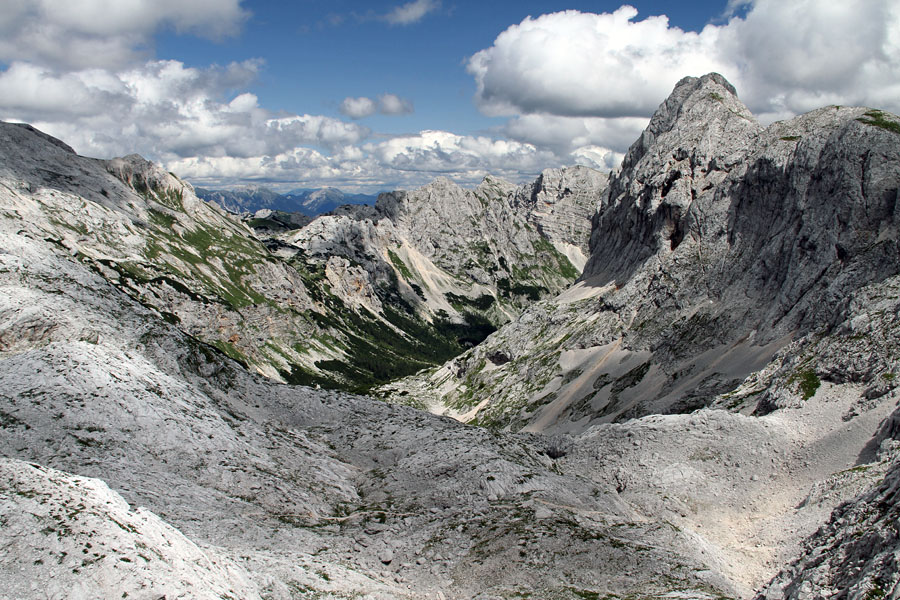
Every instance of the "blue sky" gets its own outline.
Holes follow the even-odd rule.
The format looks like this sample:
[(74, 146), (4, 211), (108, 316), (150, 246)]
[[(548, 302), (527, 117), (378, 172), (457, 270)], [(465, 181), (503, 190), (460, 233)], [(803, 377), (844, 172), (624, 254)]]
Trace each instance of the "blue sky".
[[(621, 7), (621, 2), (557, 2), (545, 1), (493, 2), (443, 2), (412, 24), (391, 24), (378, 18), (405, 3), (343, 1), (243, 2), (251, 14), (238, 36), (217, 42), (195, 36), (178, 35), (170, 29), (156, 36), (156, 55), (161, 58), (174, 58), (196, 68), (259, 57), (265, 60), (257, 82), (247, 88), (269, 109), (340, 116), (339, 106), (344, 98), (392, 93), (411, 100), (416, 111), (399, 119), (376, 114), (364, 122), (378, 132), (396, 134), (433, 128), (469, 134), (490, 129), (501, 121), (481, 114), (472, 101), (476, 85), (464, 66), (467, 59), (477, 51), (490, 46), (499, 33), (527, 17), (560, 11), (609, 12)], [(630, 2), (643, 17), (668, 13), (671, 25), (698, 32), (712, 20), (720, 22), (728, 4), (725, 0), (702, 2)]]
[(765, 124), (829, 104), (862, 104), (900, 112), (900, 3), (895, 0), (725, 0), (702, 2), (474, 2), (462, 0), (295, 1), (237, 0), (0, 0), (0, 119), (29, 122), (91, 156), (106, 157), (138, 152), (199, 185), (217, 188), (257, 183), (278, 189), (332, 186), (363, 192), (421, 186), (440, 174), (472, 186), (488, 173), (517, 182), (531, 180), (541, 169), (578, 163), (604, 170), (613, 168), (680, 77), (718, 71), (735, 84), (743, 101)]

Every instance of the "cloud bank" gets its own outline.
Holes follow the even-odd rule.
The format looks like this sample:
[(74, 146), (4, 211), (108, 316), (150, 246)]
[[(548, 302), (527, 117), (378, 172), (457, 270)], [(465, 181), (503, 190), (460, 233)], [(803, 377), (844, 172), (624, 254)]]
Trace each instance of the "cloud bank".
[(168, 163), (168, 168), (182, 176), (201, 185), (212, 183), (230, 185), (249, 180), (266, 183), (288, 182), (296, 186), (314, 186), (329, 185), (350, 189), (384, 190), (396, 186), (407, 188), (423, 185), (438, 175), (445, 175), (462, 184), (474, 185), (489, 174), (514, 180), (521, 180), (521, 174), (539, 172), (557, 159), (552, 152), (541, 150), (530, 144), (479, 136), (463, 136), (443, 131), (423, 131), (417, 134), (346, 147), (327, 155), (308, 148), (294, 148), (273, 156), (259, 156), (240, 158), (229, 156), (217, 157), (205, 156), (179, 159)]
[(27, 61), (56, 69), (119, 68), (140, 58), (145, 58), (153, 33), (162, 28), (172, 28), (179, 32), (217, 39), (236, 34), (249, 13), (240, 6), (240, 0), (91, 0), (79, 2), (68, 0), (5, 0), (0, 11), (0, 62)]
[[(251, 180), (283, 187), (337, 186), (365, 190), (419, 186), (441, 173), (468, 185), (489, 173), (521, 182), (546, 167), (577, 163), (604, 169), (613, 168), (680, 77), (718, 71), (736, 85), (744, 102), (766, 123), (828, 104), (863, 104), (900, 113), (900, 5), (894, 0), (848, 0), (839, 4), (814, 0), (732, 0), (720, 20), (696, 33), (673, 27), (665, 16), (640, 17), (630, 5), (604, 15), (567, 11), (526, 19), (500, 33), (491, 46), (474, 53), (465, 64), (476, 85), (475, 104), (485, 114), (504, 118), (489, 134), (465, 135), (435, 129), (387, 137), (356, 121), (372, 115), (412, 114), (412, 101), (393, 94), (344, 98), (337, 116), (291, 113), (263, 106), (249, 90), (265, 64), (255, 59), (196, 69), (174, 60), (154, 60), (149, 53), (154, 33), (168, 27), (187, 34), (218, 38), (237, 33), (248, 15), (238, 0), (128, 0), (89, 0), (75, 6), (61, 0), (6, 0), (0, 15), (0, 60), (8, 66), (0, 72), (0, 118), (28, 122), (68, 142), (83, 154), (106, 157), (138, 152), (191, 180), (213, 188)], [(381, 20), (397, 25), (413, 24), (440, 7), (435, 0), (418, 0), (397, 6)]]

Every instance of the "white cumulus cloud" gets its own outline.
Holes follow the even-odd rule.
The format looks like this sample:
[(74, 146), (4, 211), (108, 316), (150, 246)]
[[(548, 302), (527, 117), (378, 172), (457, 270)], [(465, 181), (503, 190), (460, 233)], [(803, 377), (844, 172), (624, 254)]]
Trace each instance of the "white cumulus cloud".
[(717, 48), (723, 60), (733, 65), (735, 83), (742, 98), (754, 112), (780, 117), (805, 112), (828, 104), (869, 105), (900, 113), (900, 4), (894, 0), (847, 0), (840, 2), (824, 2), (817, 0), (794, 0), (787, 2), (755, 0), (744, 18), (735, 18), (721, 28)]
[(3, 0), (0, 20), (0, 61), (30, 61), (55, 68), (79, 70), (92, 67), (117, 68), (145, 57), (145, 48), (150, 44), (153, 33), (164, 27), (170, 27), (181, 33), (188, 33), (216, 39), (237, 33), (248, 14), (240, 5), (240, 0), (81, 0)]
[[(463, 136), (443, 131), (430, 130), (376, 142), (340, 147), (327, 154), (304, 148), (292, 148), (278, 154), (245, 157), (221, 156), (186, 157), (167, 162), (167, 168), (200, 185), (215, 186), (238, 184), (243, 181), (252, 180), (283, 188), (296, 187), (316, 187), (327, 185), (349, 189), (411, 189), (425, 184), (439, 174), (448, 176), (462, 185), (476, 185), (489, 173), (518, 182), (532, 177), (550, 164), (560, 164), (552, 153), (529, 144), (481, 136)], [(579, 160), (579, 164), (598, 166), (603, 163), (602, 153), (598, 152)]]
[(165, 160), (191, 156), (222, 156), (245, 157), (267, 154), (274, 155), (305, 144), (326, 149), (359, 143), (369, 136), (370, 130), (359, 125), (320, 115), (275, 116), (259, 106), (255, 95), (245, 92), (229, 97), (228, 90), (245, 85), (255, 78), (259, 64), (253, 61), (203, 69), (189, 68), (179, 61), (153, 61), (119, 73), (95, 69), (57, 74), (47, 69), (24, 63), (15, 63), (0, 74), (0, 119), (29, 122), (68, 142), (80, 152), (97, 156), (114, 156), (138, 151), (153, 158)]
[(399, 115), (414, 113), (413, 105), (410, 101), (393, 94), (383, 94), (378, 98), (379, 112), (386, 115)]
[(685, 74), (722, 70), (725, 65), (716, 60), (714, 50), (718, 30), (709, 27), (699, 34), (670, 27), (666, 16), (651, 17), (636, 22), (637, 11), (629, 6), (624, 6), (612, 13), (596, 14), (568, 11), (529, 18), (501, 33), (492, 46), (475, 54), (468, 62), (468, 70), (474, 76), (477, 86), (476, 102), (484, 112), (491, 115), (506, 115), (542, 113), (564, 116), (599, 117), (648, 116)]
[[(364, 190), (418, 187), (440, 174), (471, 185), (489, 173), (521, 183), (547, 167), (574, 163), (605, 169), (613, 167), (681, 77), (718, 71), (735, 84), (744, 102), (766, 122), (829, 104), (864, 104), (900, 113), (900, 4), (895, 0), (848, 0), (838, 3), (815, 0), (730, 0), (723, 17), (696, 33), (673, 27), (665, 16), (642, 18), (628, 5), (606, 15), (569, 11), (529, 18), (499, 34), (492, 45), (472, 55), (466, 64), (476, 83), (476, 104), (487, 114), (509, 117), (485, 136), (429, 130), (391, 137), (375, 133), (355, 120), (375, 115), (402, 115), (414, 112), (412, 101), (392, 93), (345, 98), (338, 108), (344, 118), (279, 111), (262, 105), (248, 87), (256, 81), (263, 63), (257, 59), (197, 69), (174, 60), (153, 60), (148, 54), (153, 35), (163, 28), (216, 38), (236, 32), (247, 15), (239, 0), (81, 0), (0, 0), (0, 62), (0, 119), (30, 122), (88, 155), (106, 157), (138, 152), (197, 183), (213, 187), (251, 180), (287, 187), (331, 185)], [(389, 14), (371, 12), (367, 18), (401, 25), (414, 23), (440, 8), (437, 0), (416, 0), (397, 5)]]
[(640, 134), (647, 123), (647, 118), (637, 117), (605, 118), (599, 117), (574, 117), (543, 114), (526, 114), (510, 119), (501, 130), (509, 138), (544, 148), (552, 149), (557, 155), (563, 157), (582, 147), (601, 145), (620, 149), (627, 148)]
[(355, 119), (359, 119), (373, 115), (377, 112), (377, 105), (373, 100), (367, 97), (347, 97), (342, 102), (339, 108), (340, 112), (346, 116)]
[[(873, 105), (900, 112), (900, 4), (894, 0), (848, 0), (840, 3), (817, 0), (732, 0), (728, 6), (729, 21), (722, 25), (707, 25), (699, 34), (671, 26), (664, 15), (639, 19), (636, 9), (625, 5), (612, 13), (594, 14), (570, 11), (529, 18), (501, 33), (490, 47), (475, 53), (467, 63), (477, 85), (476, 103), (488, 115), (546, 115), (595, 118), (648, 117), (682, 76), (718, 71), (735, 84), (747, 105), (765, 119), (792, 115), (829, 103)], [(746, 9), (743, 17), (734, 16), (737, 8)]]

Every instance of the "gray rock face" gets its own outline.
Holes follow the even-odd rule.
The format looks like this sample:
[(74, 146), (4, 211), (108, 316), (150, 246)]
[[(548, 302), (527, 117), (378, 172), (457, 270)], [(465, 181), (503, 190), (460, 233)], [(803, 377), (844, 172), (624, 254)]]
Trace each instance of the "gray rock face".
[[(547, 431), (580, 431), (590, 422), (627, 419), (648, 414), (689, 411), (710, 404), (771, 361), (791, 340), (837, 333), (840, 324), (857, 316), (847, 310), (847, 300), (868, 285), (877, 286), (900, 272), (897, 254), (900, 145), (892, 128), (879, 125), (868, 109), (829, 107), (762, 129), (719, 75), (683, 79), (654, 116), (646, 131), (628, 152), (620, 172), (612, 176), (591, 233), (591, 255), (579, 284), (556, 298), (533, 307), (474, 350), (431, 374), (430, 378), (391, 387), (431, 397), (434, 407), (490, 426)], [(765, 393), (760, 412), (778, 405), (774, 393)], [(829, 369), (825, 362), (807, 367), (822, 375)], [(793, 361), (797, 373), (805, 368)]]
[(513, 200), (514, 205), (524, 207), (528, 221), (560, 251), (564, 253), (578, 270), (582, 270), (589, 254), (590, 221), (599, 206), (600, 199), (608, 181), (607, 175), (585, 167), (576, 166), (562, 169), (546, 169), (533, 184), (522, 186), (516, 193)]
[(228, 596), (259, 600), (259, 592), (243, 568), (210, 548), (202, 549), (145, 508), (132, 509), (124, 499), (99, 480), (80, 477), (10, 459), (0, 459), (0, 517), (4, 522), (5, 554), (16, 561), (0, 560), (4, 597), (27, 598), (41, 596), (80, 599), (121, 597), (123, 591), (135, 597), (192, 597), (212, 600)]
[[(848, 500), (827, 525), (800, 546), (779, 533), (782, 560), (797, 551), (801, 556), (773, 580), (760, 598), (895, 597), (897, 593), (893, 499), (897, 455), (873, 450), (896, 435), (896, 413), (879, 424), (893, 408), (897, 358), (900, 272), (897, 203), (900, 186), (900, 118), (865, 108), (828, 107), (762, 129), (720, 76), (682, 80), (612, 178), (593, 225), (590, 259), (579, 283), (556, 298), (536, 304), (476, 348), (421, 379), (394, 384), (389, 390), (429, 398), (432, 410), (496, 428), (573, 434), (576, 441), (569, 460), (578, 460), (578, 442), (592, 435), (613, 437), (606, 454), (620, 456), (631, 442), (642, 459), (625, 470), (602, 471), (622, 497), (647, 500), (647, 481), (656, 481), (674, 499), (682, 485), (697, 486), (703, 469), (677, 458), (681, 450), (651, 442), (653, 436), (631, 428), (658, 422), (653, 413), (687, 412), (706, 405), (781, 419), (796, 414), (796, 426), (814, 434), (807, 459), (783, 464), (794, 486), (810, 468), (812, 490), (781, 526), (809, 534), (829, 507)], [(752, 451), (694, 450), (691, 456), (740, 463), (752, 482), (778, 478), (752, 466), (766, 442), (751, 443)], [(749, 488), (729, 527), (756, 513)], [(744, 444), (755, 426), (748, 422), (738, 430), (719, 424)], [(715, 494), (710, 511), (727, 514), (727, 494)], [(849, 447), (835, 441), (858, 430), (861, 437)], [(625, 437), (603, 421), (620, 421), (632, 437)], [(662, 469), (653, 471), (653, 456), (667, 456)], [(752, 550), (743, 556), (748, 571), (755, 562)], [(769, 498), (785, 497), (773, 481)], [(646, 510), (673, 510), (678, 501)], [(846, 402), (837, 414), (827, 402)], [(840, 468), (840, 455), (857, 462)]]
[(301, 313), (317, 310), (300, 271), (274, 258), (244, 224), (197, 198), (189, 185), (136, 155), (105, 161), (80, 157), (23, 128), (3, 123), (0, 127), (3, 160), (0, 175), (5, 185), (0, 195), (12, 211), (11, 217), (23, 220), (22, 233), (41, 238), (49, 238), (132, 296), (182, 327), (186, 333), (216, 345), (251, 368), (277, 379), (294, 364), (312, 363), (293, 347), (298, 341), (310, 338), (318, 330)]
[(700, 79), (684, 78), (656, 112), (647, 128), (628, 151), (618, 174), (612, 177), (604, 208), (596, 214), (591, 237), (591, 257), (583, 277), (601, 286), (612, 281), (625, 284), (650, 257), (672, 253), (688, 237), (697, 244), (709, 222), (719, 225), (724, 215), (710, 212), (723, 203), (714, 201), (716, 189), (736, 166), (743, 163), (748, 153), (757, 141), (761, 128), (747, 109), (738, 99), (732, 86), (719, 75), (710, 75)]
[(523, 308), (535, 300), (558, 292), (576, 278), (585, 259), (581, 252), (587, 242), (591, 215), (605, 183), (603, 174), (581, 167), (547, 172), (533, 185), (517, 189), (508, 183), (488, 176), (475, 190), (467, 191), (443, 177), (416, 191), (399, 191), (381, 195), (374, 210), (351, 208), (321, 217), (283, 240), (301, 249), (305, 256), (324, 260), (337, 254), (361, 265), (369, 274), (368, 293), (386, 299), (391, 294), (399, 296), (430, 322), (438, 317), (460, 323), (473, 314), (499, 325), (520, 313)]

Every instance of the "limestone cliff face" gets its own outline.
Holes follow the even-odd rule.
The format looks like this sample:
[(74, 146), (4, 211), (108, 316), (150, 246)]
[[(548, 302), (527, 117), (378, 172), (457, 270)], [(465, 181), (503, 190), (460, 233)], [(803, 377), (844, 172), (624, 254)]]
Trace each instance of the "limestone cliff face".
[[(780, 368), (784, 383), (794, 371), (835, 372), (827, 364), (802, 366), (795, 354), (776, 354), (792, 341), (844, 331), (854, 315), (847, 302), (899, 274), (897, 193), (900, 182), (900, 148), (893, 117), (863, 108), (827, 107), (763, 129), (742, 105), (728, 82), (714, 74), (681, 81), (628, 152), (620, 171), (612, 176), (593, 223), (590, 258), (579, 283), (555, 299), (537, 304), (476, 348), (407, 388), (431, 398), (432, 406), (480, 423), (512, 428), (578, 430), (595, 421), (621, 420), (646, 414), (688, 411), (714, 402), (777, 357), (793, 365)], [(761, 413), (791, 401), (769, 388), (753, 404)], [(891, 368), (893, 358), (883, 353), (868, 373)], [(868, 353), (868, 344), (854, 344), (855, 352)]]
[(747, 109), (738, 99), (732, 86), (719, 75), (710, 75), (700, 79), (686, 78), (677, 85), (671, 95), (658, 109), (647, 128), (629, 150), (618, 173), (611, 178), (605, 208), (596, 214), (591, 235), (591, 256), (583, 277), (601, 286), (613, 281), (625, 285), (639, 267), (652, 256), (666, 256), (674, 252), (683, 241), (696, 241), (704, 224), (701, 217), (721, 223), (723, 215), (707, 213), (712, 209), (717, 188), (736, 167), (743, 163), (762, 129)]
[(581, 271), (589, 255), (590, 221), (600, 206), (602, 193), (608, 182), (608, 175), (585, 167), (576, 166), (562, 169), (546, 169), (531, 185), (523, 185), (517, 190), (513, 199), (514, 205), (521, 207), (527, 213), (527, 220)]
[(559, 292), (576, 278), (583, 264), (591, 217), (606, 182), (604, 174), (578, 166), (568, 170), (546, 171), (533, 185), (519, 187), (488, 176), (475, 190), (465, 190), (444, 177), (416, 190), (381, 194), (374, 209), (349, 207), (330, 215), (321, 216), (308, 226), (282, 237), (287, 244), (300, 249), (304, 256), (320, 260), (339, 255), (361, 266), (370, 276), (364, 284), (369, 297), (401, 299), (429, 321), (444, 319), (459, 323), (483, 318), (496, 325), (509, 321), (534, 301)]

